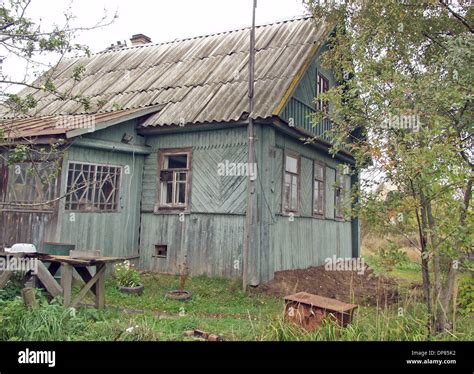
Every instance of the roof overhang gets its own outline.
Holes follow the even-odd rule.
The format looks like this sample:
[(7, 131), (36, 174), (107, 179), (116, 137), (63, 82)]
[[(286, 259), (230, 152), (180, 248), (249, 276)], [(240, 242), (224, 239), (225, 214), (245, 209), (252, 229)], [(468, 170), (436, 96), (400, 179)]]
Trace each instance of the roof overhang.
[[(329, 155), (332, 147), (331, 143), (317, 137), (312, 133), (304, 129), (296, 127), (291, 127), (283, 120), (276, 116), (270, 119), (262, 121), (262, 123), (266, 123), (275, 127), (279, 131), (295, 139), (300, 139), (303, 137), (313, 140), (309, 143), (307, 145), (317, 149), (321, 151), (325, 154)], [(356, 160), (350, 152), (343, 150), (339, 150), (334, 156), (335, 159), (354, 165), (356, 164)]]
[(36, 118), (10, 119), (0, 120), (0, 128), (4, 133), (4, 137), (8, 140), (16, 142), (20, 142), (27, 139), (33, 139), (38, 143), (43, 143), (42, 139), (46, 138), (51, 139), (71, 139), (89, 133), (96, 132), (126, 121), (131, 120), (155, 113), (162, 109), (165, 105), (157, 105), (148, 107), (115, 111), (102, 113), (63, 115)]

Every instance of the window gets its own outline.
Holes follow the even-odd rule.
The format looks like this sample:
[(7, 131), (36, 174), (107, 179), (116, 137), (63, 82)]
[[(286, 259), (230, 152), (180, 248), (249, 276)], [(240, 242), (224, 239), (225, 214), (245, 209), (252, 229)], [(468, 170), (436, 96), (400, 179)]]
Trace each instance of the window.
[(325, 168), (324, 164), (316, 162), (314, 164), (314, 179), (313, 202), (313, 211), (314, 215), (320, 216), (324, 216), (325, 202), (324, 204), (325, 190)]
[(316, 98), (316, 110), (318, 111), (322, 111), (327, 114), (329, 108), (329, 104), (327, 100), (321, 100), (320, 95), (328, 91), (329, 89), (329, 83), (328, 79), (324, 76), (318, 72), (317, 77)]
[(167, 256), (167, 245), (163, 245), (159, 244), (161, 245), (155, 245), (155, 256), (153, 257), (166, 258)]
[[(56, 196), (56, 190), (58, 167), (54, 162), (27, 162), (23, 163), (16, 163), (10, 166), (9, 165), (7, 177), (1, 181), (6, 184), (6, 203), (20, 204), (32, 204), (29, 209), (43, 209), (52, 208), (53, 202)], [(44, 205), (36, 205), (34, 204), (45, 203)]]
[(119, 189), (121, 178), (121, 166), (116, 166), (102, 165), (86, 163), (69, 162), (67, 188), (67, 192), (65, 200), (65, 210), (72, 210), (94, 212), (113, 212), (118, 211), (120, 193)]
[(159, 208), (165, 208), (184, 209), (188, 207), (189, 203), (191, 152), (190, 150), (171, 150), (169, 151), (161, 151), (159, 155), (159, 189), (158, 193), (159, 199)]
[(335, 194), (335, 217), (338, 219), (343, 219), (344, 217), (344, 175), (338, 174), (336, 179)]
[(283, 187), (283, 212), (298, 212), (299, 190), (299, 179), (300, 163), (299, 156), (289, 154), (285, 154), (284, 176)]

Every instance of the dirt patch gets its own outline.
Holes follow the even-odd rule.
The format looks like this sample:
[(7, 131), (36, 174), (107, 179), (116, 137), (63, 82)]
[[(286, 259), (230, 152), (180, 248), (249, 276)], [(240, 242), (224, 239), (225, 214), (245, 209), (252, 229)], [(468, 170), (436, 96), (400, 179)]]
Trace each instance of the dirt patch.
[(392, 279), (374, 274), (373, 270), (367, 267), (363, 275), (353, 271), (329, 271), (325, 270), (324, 266), (303, 269), (283, 271), (275, 273), (275, 278), (271, 281), (255, 288), (253, 292), (268, 294), (274, 296), (281, 297), (299, 292), (305, 292), (335, 299), (345, 302), (363, 305), (380, 305), (396, 303), (399, 299), (399, 294), (397, 288), (397, 283)]

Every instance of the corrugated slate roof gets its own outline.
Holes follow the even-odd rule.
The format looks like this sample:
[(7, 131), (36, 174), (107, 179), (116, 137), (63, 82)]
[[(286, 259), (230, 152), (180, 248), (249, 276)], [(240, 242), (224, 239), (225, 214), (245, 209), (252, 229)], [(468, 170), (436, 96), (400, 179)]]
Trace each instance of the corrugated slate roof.
[[(120, 110), (131, 110), (159, 105), (162, 109), (149, 117), (142, 126), (157, 126), (239, 120), (248, 110), (247, 90), (248, 86), (249, 27), (238, 30), (158, 44), (148, 44), (101, 52), (91, 56), (65, 60), (54, 69), (53, 79), (59, 91), (92, 98), (92, 106), (87, 110), (77, 101), (59, 99), (50, 94), (30, 88), (23, 90), (20, 95), (31, 94), (40, 103), (29, 115), (36, 117), (93, 113), (105, 113)], [(313, 18), (304, 17), (256, 27), (255, 101), (253, 118), (271, 117), (297, 73), (314, 51), (313, 46), (324, 38), (327, 29), (322, 22), (316, 23)], [(81, 65), (86, 69), (81, 80), (77, 82), (73, 78), (74, 69)]]

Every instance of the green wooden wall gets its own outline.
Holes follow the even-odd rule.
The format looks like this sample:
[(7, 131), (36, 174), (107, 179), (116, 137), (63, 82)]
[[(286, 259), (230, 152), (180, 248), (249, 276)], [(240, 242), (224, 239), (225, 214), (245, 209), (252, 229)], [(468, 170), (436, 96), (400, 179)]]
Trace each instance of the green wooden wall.
[[(218, 176), (218, 164), (226, 161), (239, 163), (247, 161), (246, 128), (239, 128), (226, 128), (210, 131), (184, 131), (179, 133), (154, 135), (147, 138), (147, 145), (152, 147), (153, 153), (145, 158), (144, 164), (140, 242), (140, 263), (143, 268), (164, 272), (178, 273), (185, 258), (190, 274), (206, 274), (212, 276), (237, 277), (241, 275), (241, 258), (244, 228), (246, 201), (246, 179), (242, 176)], [(156, 200), (157, 186), (158, 151), (161, 149), (192, 147), (191, 212), (184, 216), (184, 222), (180, 221), (177, 213), (154, 212)], [(168, 258), (155, 257), (155, 245), (168, 245)]]
[(299, 127), (311, 132), (327, 140), (329, 140), (325, 135), (325, 131), (329, 130), (330, 126), (329, 121), (322, 121), (315, 125), (311, 120), (311, 115), (315, 113), (315, 105), (314, 100), (316, 96), (316, 77), (318, 72), (322, 73), (329, 81), (330, 87), (334, 86), (336, 82), (334, 75), (331, 71), (322, 67), (320, 61), (320, 56), (327, 47), (327, 45), (320, 49), (295, 89), (292, 95), (283, 109), (280, 117), (289, 123), (290, 120), (294, 121), (295, 127)]
[[(72, 212), (64, 210), (64, 199), (60, 201), (59, 210), (58, 228), (55, 241), (62, 243), (75, 244), (77, 249), (84, 250), (100, 250), (102, 254), (109, 256), (129, 256), (138, 255), (139, 241), (140, 203), (141, 196), (142, 174), (144, 157), (137, 154), (90, 149), (84, 147), (72, 146), (65, 154), (61, 176), (61, 195), (65, 194), (66, 183), (67, 179), (68, 162), (73, 161), (115, 165), (124, 167), (128, 166), (129, 174), (123, 168), (120, 189), (120, 208), (118, 212), (103, 213), (85, 212)], [(145, 139), (137, 135), (135, 129), (136, 121), (129, 121), (116, 126), (83, 136), (84, 139), (98, 139), (113, 142), (119, 142), (125, 132), (135, 135), (133, 144), (142, 145)]]
[[(259, 154), (261, 176), (268, 186), (258, 190), (260, 220), (259, 225), (259, 232), (266, 233), (265, 239), (260, 241), (260, 249), (258, 257), (258, 282), (266, 281), (272, 278), (275, 271), (321, 265), (327, 257), (334, 255), (342, 257), (352, 257), (352, 225), (350, 220), (338, 221), (334, 219), (334, 186), (336, 175), (340, 162), (308, 145), (297, 139), (292, 139), (287, 136), (268, 126), (260, 125), (257, 130), (259, 145), (256, 150)], [(299, 154), (301, 158), (300, 189), (300, 213), (291, 218), (286, 215), (282, 214), (282, 186), (284, 153), (285, 149)], [(323, 162), (326, 166), (326, 219), (312, 217), (313, 179), (313, 161)], [(350, 176), (345, 176), (345, 190), (350, 191)]]

